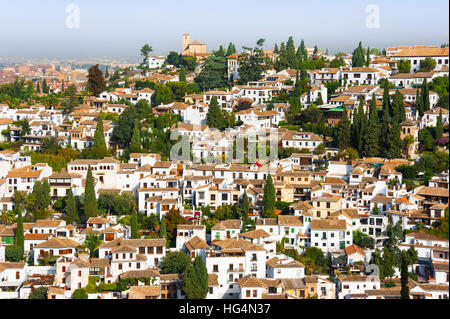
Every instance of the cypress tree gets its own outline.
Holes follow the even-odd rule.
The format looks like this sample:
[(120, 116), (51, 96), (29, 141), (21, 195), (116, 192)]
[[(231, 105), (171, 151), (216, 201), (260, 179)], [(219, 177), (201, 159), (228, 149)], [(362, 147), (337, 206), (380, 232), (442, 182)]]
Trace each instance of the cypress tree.
[(440, 107), (440, 111), (439, 116), (437, 120), (436, 129), (436, 136), (438, 140), (443, 134), (443, 130), (442, 115), (442, 110)]
[(383, 105), (382, 103), (383, 110), (383, 114), (386, 114), (387, 111), (388, 119), (389, 121), (389, 115), (391, 115), (393, 116), (391, 104), (390, 99), (389, 91), (389, 87), (387, 83), (386, 83), (384, 88), (383, 95)]
[(205, 263), (203, 259), (200, 255), (197, 255), (194, 261), (193, 265), (195, 276), (195, 281), (197, 285), (198, 294), (195, 299), (204, 299), (207, 295), (209, 289), (208, 280), (208, 274), (207, 269)]
[(231, 42), (230, 42), (227, 49), (226, 55), (227, 57), (236, 53), (236, 50), (233, 43)]
[(97, 120), (97, 124), (96, 129), (94, 135), (94, 147), (98, 148), (107, 149), (105, 140), (103, 124), (102, 116), (99, 116)]
[(338, 148), (342, 150), (344, 150), (350, 146), (351, 130), (351, 125), (347, 115), (347, 111), (345, 107), (344, 107), (341, 118), (341, 120), (338, 125)]
[(242, 213), (243, 219), (245, 222), (248, 218), (249, 210), (249, 200), (247, 195), (245, 191), (244, 191), (242, 203)]
[(42, 189), (43, 197), (42, 199), (44, 206), (45, 209), (49, 207), (51, 203), (50, 188), (50, 184), (49, 186), (48, 180), (44, 180), (44, 181), (42, 184)]
[(16, 232), (16, 244), (20, 249), (23, 256), (24, 250), (24, 236), (23, 219), (21, 205), (20, 201), (19, 196), (15, 194), (15, 210), (18, 216), (16, 221), (17, 225)]
[(319, 97), (316, 103), (318, 105), (323, 105), (323, 101), (322, 94), (321, 92), (319, 95)]
[(268, 174), (266, 182), (264, 186), (263, 207), (264, 207), (263, 216), (266, 218), (274, 217), (275, 201), (275, 190), (273, 182), (270, 174)]
[(388, 137), (390, 128), (389, 123), (389, 113), (386, 109), (383, 116), (383, 121), (382, 121), (379, 133), (379, 137), (381, 152), (384, 156), (386, 156), (389, 148), (389, 141), (388, 143), (389, 135)]
[(297, 67), (297, 61), (294, 43), (292, 36), (290, 36), (286, 44), (286, 48), (287, 60), (289, 68), (294, 69), (298, 68)]
[(359, 46), (353, 51), (352, 60), (352, 66), (355, 67), (363, 67), (365, 63), (364, 54), (361, 41), (360, 43), (359, 41)]
[(278, 59), (277, 60), (275, 64), (276, 69), (279, 71), (280, 71), (289, 67), (289, 65), (286, 48), (284, 42), (282, 42), (280, 46)]
[(315, 56), (318, 52), (318, 48), (316, 44), (314, 47), (313, 55), (314, 54)]
[(179, 73), (179, 81), (182, 82), (186, 82), (186, 72), (184, 67), (181, 67)]
[(224, 120), (223, 115), (218, 103), (217, 98), (218, 97), (213, 96), (210, 103), (206, 117), (207, 123), (209, 127), (217, 128), (218, 129), (222, 129), (224, 126)]
[(103, 74), (99, 68), (98, 64), (90, 67), (88, 71), (88, 75), (87, 88), (90, 93), (91, 91), (93, 95), (97, 96), (105, 90), (106, 86), (106, 82), (105, 82)]
[(138, 231), (137, 215), (135, 211), (133, 211), (131, 219), (131, 238), (134, 239), (140, 238), (139, 237)]
[(410, 299), (409, 293), (408, 280), (408, 265), (407, 261), (406, 252), (402, 251), (401, 254), (401, 299)]
[(41, 93), (40, 86), (39, 82), (37, 82), (36, 91), (37, 93)]
[(393, 117), (397, 117), (400, 122), (400, 123), (406, 121), (406, 114), (404, 102), (404, 98), (403, 96), (398, 89), (397, 89), (394, 95), (392, 104), (393, 116)]
[(299, 49), (300, 53), (300, 58), (301, 56), (302, 60), (306, 60), (307, 56), (306, 48), (304, 42), (303, 38), (302, 40), (301, 38), (301, 43), (298, 49)]
[(363, 152), (365, 147), (365, 138), (368, 126), (368, 115), (369, 111), (367, 111), (367, 114), (366, 114), (363, 109), (363, 113), (361, 115), (361, 120), (359, 138), (359, 152)]
[(86, 182), (84, 198), (84, 214), (86, 221), (90, 218), (88, 217), (93, 217), (97, 216), (97, 202), (94, 185), (94, 179), (93, 179), (91, 166), (89, 164), (86, 178)]
[(368, 67), (369, 67), (370, 61), (370, 49), (368, 46), (366, 54), (366, 59), (365, 66)]
[(274, 49), (274, 53), (278, 54), (279, 53), (279, 49), (277, 43), (275, 43)]
[(200, 293), (200, 289), (197, 285), (196, 278), (196, 272), (193, 266), (189, 265), (186, 269), (183, 276), (183, 290), (186, 299), (195, 299), (199, 298), (197, 297)]
[(141, 141), (139, 125), (139, 119), (137, 118), (135, 118), (134, 122), (133, 133), (130, 144), (130, 153), (139, 153), (141, 150)]
[(386, 156), (389, 158), (399, 158), (401, 155), (403, 146), (403, 142), (401, 138), (401, 127), (399, 123), (399, 119), (397, 115), (396, 117), (393, 118), (392, 125), (389, 129), (389, 131), (387, 141), (387, 147)]
[(48, 94), (49, 92), (49, 90), (46, 79), (44, 77), (43, 84), (43, 93), (44, 93)]
[[(359, 142), (359, 133), (361, 122), (361, 118), (359, 112), (359, 107), (355, 107), (353, 111), (352, 121), (351, 128), (351, 143), (352, 147), (358, 150)], [(362, 103), (362, 99), (360, 99), (360, 104)]]
[(375, 94), (373, 94), (371, 104), (369, 117), (367, 129), (365, 135), (365, 141), (364, 152), (366, 156), (371, 157), (378, 156), (380, 152), (379, 137), (379, 122), (378, 115), (377, 111), (376, 98)]
[(421, 98), (421, 93), (419, 92), (419, 88), (417, 88), (416, 93), (416, 99), (415, 103), (416, 111), (417, 111), (419, 112), (419, 116), (423, 116), (423, 109), (421, 101), (422, 97)]
[(67, 224), (72, 224), (79, 219), (78, 216), (75, 198), (73, 194), (72, 189), (69, 188), (69, 190), (68, 195), (66, 199), (65, 218)]
[(427, 79), (425, 78), (423, 83), (422, 90), (422, 98), (423, 112), (430, 110), (429, 90), (429, 85), (428, 87)]
[(166, 217), (162, 216), (160, 226), (159, 233), (159, 237), (162, 238), (167, 238), (166, 227), (165, 222), (165, 218)]

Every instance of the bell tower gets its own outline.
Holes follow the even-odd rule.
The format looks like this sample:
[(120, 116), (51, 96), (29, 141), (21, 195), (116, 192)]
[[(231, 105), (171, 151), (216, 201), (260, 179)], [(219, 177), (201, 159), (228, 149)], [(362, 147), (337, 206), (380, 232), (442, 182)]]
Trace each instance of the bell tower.
[(190, 43), (190, 34), (186, 33), (184, 35), (183, 33), (182, 40), (182, 55), (186, 51)]

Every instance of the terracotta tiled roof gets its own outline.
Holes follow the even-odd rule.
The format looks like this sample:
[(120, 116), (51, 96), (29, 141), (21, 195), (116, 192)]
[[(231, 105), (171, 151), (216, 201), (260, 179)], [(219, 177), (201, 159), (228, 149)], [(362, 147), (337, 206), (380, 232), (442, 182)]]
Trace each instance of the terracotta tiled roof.
[(354, 244), (353, 244), (346, 247), (345, 246), (345, 251), (347, 256), (352, 254), (357, 253), (361, 255), (365, 256), (364, 250), (360, 247)]

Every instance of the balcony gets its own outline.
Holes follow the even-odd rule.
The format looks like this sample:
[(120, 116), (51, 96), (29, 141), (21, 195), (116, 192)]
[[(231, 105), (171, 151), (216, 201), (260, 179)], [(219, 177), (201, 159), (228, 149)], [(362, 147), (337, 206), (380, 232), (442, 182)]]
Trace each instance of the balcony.
[(243, 267), (239, 267), (238, 269), (228, 269), (227, 272), (230, 273), (243, 273), (244, 271)]

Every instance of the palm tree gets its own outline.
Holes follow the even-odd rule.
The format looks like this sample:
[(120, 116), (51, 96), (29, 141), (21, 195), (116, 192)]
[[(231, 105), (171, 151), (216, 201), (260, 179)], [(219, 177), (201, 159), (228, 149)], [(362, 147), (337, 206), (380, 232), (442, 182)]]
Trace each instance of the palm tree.
[(6, 210), (2, 210), (0, 214), (0, 223), (7, 225), (13, 224), (15, 221), (15, 215), (13, 211)]

